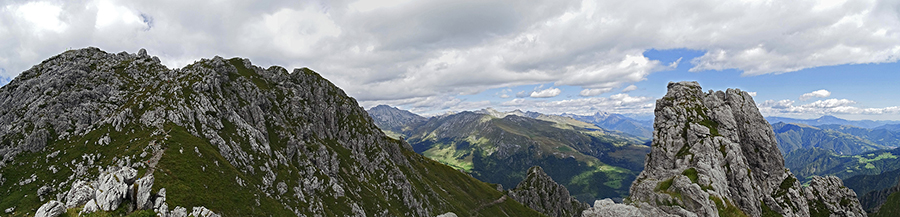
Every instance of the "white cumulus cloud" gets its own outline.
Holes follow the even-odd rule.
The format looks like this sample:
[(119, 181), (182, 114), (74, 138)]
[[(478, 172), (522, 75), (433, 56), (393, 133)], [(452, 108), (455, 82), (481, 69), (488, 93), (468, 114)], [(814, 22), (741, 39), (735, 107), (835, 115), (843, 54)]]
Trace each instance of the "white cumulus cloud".
[(590, 96), (594, 96), (598, 95), (612, 91), (613, 88), (609, 87), (608, 88), (604, 88), (588, 89), (584, 89), (578, 94), (581, 96), (586, 96), (584, 97)]
[(548, 89), (533, 91), (530, 95), (530, 97), (535, 98), (548, 98), (558, 96), (561, 92), (561, 90), (557, 88), (548, 88)]
[[(318, 72), (359, 101), (401, 102), (452, 97), (498, 88), (540, 84), (567, 85), (583, 89), (588, 96), (645, 80), (652, 74), (690, 63), (692, 71), (736, 69), (746, 75), (776, 74), (823, 66), (895, 62), (900, 59), (900, 1), (827, 1), (807, 0), (785, 1), (734, 1), (700, 0), (689, 3), (665, 0), (629, 1), (578, 0), (570, 1), (539, 0), (531, 1), (486, 0), (480, 1), (435, 0), (429, 1), (298, 1), (280, 0), (260, 2), (225, 0), (215, 2), (169, 0), (147, 1), (90, 0), (80, 1), (30, 1), (8, 0), (0, 4), (0, 78), (14, 77), (26, 69), (68, 49), (94, 46), (110, 52), (133, 52), (145, 48), (171, 68), (181, 67), (199, 58), (244, 56), (260, 66), (279, 65), (287, 68), (308, 67)], [(643, 53), (650, 50), (687, 49), (704, 52), (699, 58), (664, 62), (650, 59)], [(527, 92), (505, 96), (530, 97), (532, 93)], [(432, 104), (436, 110), (447, 106)], [(553, 95), (551, 91), (536, 96)]]
[(855, 115), (872, 115), (895, 114), (900, 114), (900, 107), (896, 106), (879, 108), (868, 108), (856, 106), (857, 102), (849, 99), (832, 99), (818, 100), (810, 103), (799, 105), (794, 105), (795, 101), (786, 99), (784, 100), (767, 100), (762, 103), (758, 104), (759, 109), (764, 115), (773, 116), (787, 115), (788, 116), (794, 115), (809, 116), (832, 115), (838, 114)]
[(632, 84), (633, 85), (630, 85), (624, 88), (622, 91), (624, 93), (630, 92), (638, 89), (638, 87)]
[(831, 95), (831, 92), (827, 90), (823, 89), (819, 90), (817, 90), (812, 92), (801, 95), (799, 99), (802, 101), (804, 101), (808, 100), (812, 98), (823, 98), (827, 97)]

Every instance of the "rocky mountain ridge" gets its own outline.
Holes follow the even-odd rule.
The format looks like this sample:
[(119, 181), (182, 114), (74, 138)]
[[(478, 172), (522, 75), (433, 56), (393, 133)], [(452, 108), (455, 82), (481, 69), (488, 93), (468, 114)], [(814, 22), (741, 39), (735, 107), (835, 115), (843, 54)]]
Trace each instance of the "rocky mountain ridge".
[[(12, 216), (31, 216), (55, 194), (58, 202), (72, 184), (95, 179), (110, 166), (135, 168), (138, 177), (154, 176), (153, 193), (166, 188), (166, 202), (171, 206), (196, 207), (204, 206), (216, 213), (231, 216), (267, 215), (278, 216), (368, 216), (430, 216), (451, 211), (461, 215), (527, 215), (535, 212), (511, 200), (484, 207), (504, 195), (488, 185), (413, 152), (408, 144), (385, 136), (356, 101), (317, 73), (305, 68), (290, 71), (278, 66), (263, 68), (252, 65), (248, 59), (218, 57), (200, 60), (180, 69), (169, 69), (142, 50), (136, 54), (124, 53), (112, 54), (94, 48), (67, 51), (34, 66), (0, 89), (0, 175), (0, 209), (9, 210)], [(76, 212), (87, 209), (86, 205), (74, 208)]]
[(631, 187), (631, 195), (625, 204), (615, 204), (608, 201), (597, 201), (594, 208), (585, 211), (585, 216), (601, 216), (611, 214), (621, 216), (813, 216), (834, 214), (841, 216), (865, 216), (855, 193), (842, 185), (841, 180), (836, 177), (814, 177), (808, 187), (804, 187), (784, 165), (772, 128), (760, 114), (751, 96), (746, 92), (735, 89), (704, 93), (697, 82), (670, 82), (667, 94), (656, 102), (653, 142), (651, 152), (646, 160), (645, 169)]
[(421, 116), (408, 111), (385, 105), (379, 105), (366, 110), (373, 119), (378, 127), (385, 130), (396, 132), (402, 132), (404, 127), (414, 123), (419, 123), (427, 121), (427, 118)]

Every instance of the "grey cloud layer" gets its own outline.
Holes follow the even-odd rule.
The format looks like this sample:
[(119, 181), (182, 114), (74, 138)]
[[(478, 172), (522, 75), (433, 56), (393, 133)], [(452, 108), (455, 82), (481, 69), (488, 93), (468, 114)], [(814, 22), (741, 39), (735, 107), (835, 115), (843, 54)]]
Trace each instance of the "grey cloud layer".
[[(40, 14), (64, 24), (65, 28), (41, 28), (21, 13), (22, 6), (33, 2), (5, 1), (0, 11), (0, 76), (11, 77), (44, 59), (69, 47), (96, 46), (111, 52), (126, 51), (134, 52), (143, 46), (171, 67), (180, 67), (194, 60), (218, 55), (248, 57), (258, 65), (307, 66), (318, 71), (361, 101), (403, 103), (424, 111), (480, 106), (486, 102), (463, 102), (454, 97), (460, 94), (474, 94), (488, 89), (533, 84), (571, 85), (586, 88), (579, 95), (591, 97), (643, 80), (648, 74), (678, 65), (650, 60), (642, 55), (645, 50), (683, 48), (707, 51), (703, 56), (689, 61), (693, 71), (733, 69), (743, 70), (746, 75), (789, 72), (812, 67), (843, 64), (891, 62), (900, 59), (900, 1), (785, 1), (694, 1), (688, 2), (661, 0), (635, 1), (501, 1), (492, 0), (386, 1), (357, 2), (343, 1), (304, 2), (292, 1), (220, 1), (213, 4), (193, 1), (112, 1), (45, 1), (60, 10), (60, 14)], [(117, 14), (97, 16), (110, 8)], [(578, 99), (587, 102), (614, 98)], [(545, 101), (539, 106), (554, 106), (553, 101)], [(558, 101), (557, 105), (570, 105), (573, 101)]]

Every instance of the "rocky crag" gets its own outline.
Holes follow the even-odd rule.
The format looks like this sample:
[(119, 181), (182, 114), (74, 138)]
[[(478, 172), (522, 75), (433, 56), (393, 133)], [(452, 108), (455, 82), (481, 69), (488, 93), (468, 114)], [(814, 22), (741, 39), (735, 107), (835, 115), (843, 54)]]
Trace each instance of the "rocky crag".
[(582, 211), (590, 207), (588, 204), (581, 202), (570, 196), (569, 192), (564, 186), (557, 183), (538, 166), (534, 166), (528, 170), (528, 174), (525, 179), (507, 193), (511, 198), (531, 208), (548, 216), (556, 217), (577, 216), (581, 216)]
[(402, 132), (404, 127), (414, 123), (419, 123), (427, 121), (427, 118), (418, 115), (408, 111), (385, 105), (379, 105), (366, 110), (373, 119), (378, 127), (384, 130), (387, 130), (395, 132)]
[(777, 145), (772, 128), (760, 114), (751, 96), (746, 92), (736, 89), (704, 93), (697, 82), (669, 83), (667, 94), (656, 102), (653, 143), (652, 149), (645, 162), (645, 169), (632, 184), (629, 197), (624, 204), (616, 204), (606, 200), (596, 202), (593, 208), (585, 211), (584, 216), (604, 216), (608, 215), (625, 216), (729, 216), (866, 216), (853, 190), (845, 187), (837, 177), (814, 177), (808, 187), (804, 187), (784, 165), (784, 161)]
[[(278, 66), (263, 68), (252, 65), (248, 59), (217, 57), (198, 61), (179, 69), (169, 69), (143, 50), (135, 54), (105, 52), (94, 48), (67, 51), (44, 61), (21, 74), (0, 90), (0, 208), (12, 216), (28, 216), (47, 211), (75, 213), (91, 209), (94, 204), (77, 205), (90, 196), (75, 200), (66, 198), (72, 187), (112, 185), (116, 192), (95, 193), (93, 198), (100, 211), (120, 215), (128, 214), (127, 206), (103, 205), (100, 201), (138, 201), (160, 195), (165, 187), (165, 203), (172, 207), (202, 207), (225, 216), (431, 216), (451, 211), (464, 216), (483, 214), (493, 216), (537, 214), (511, 199), (476, 211), (471, 211), (503, 197), (503, 193), (458, 171), (414, 153), (408, 144), (385, 136), (355, 100), (315, 72), (306, 68), (290, 71)], [(152, 186), (143, 188), (155, 193), (135, 197), (127, 180), (120, 184), (103, 175), (112, 168), (134, 168), (135, 177), (154, 177)], [(135, 207), (147, 208), (150, 204), (144, 203)], [(71, 201), (79, 201), (69, 208)]]

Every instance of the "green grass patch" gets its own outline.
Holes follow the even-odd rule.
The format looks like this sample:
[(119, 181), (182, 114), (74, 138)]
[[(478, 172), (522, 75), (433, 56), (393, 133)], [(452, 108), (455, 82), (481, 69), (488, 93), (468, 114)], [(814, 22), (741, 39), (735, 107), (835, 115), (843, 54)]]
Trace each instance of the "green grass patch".
[(658, 183), (657, 184), (656, 188), (654, 190), (658, 192), (666, 191), (670, 188), (674, 181), (674, 180), (675, 179), (672, 178), (668, 179)]
[(692, 182), (693, 183), (698, 183), (698, 173), (696, 169), (694, 168), (688, 168), (682, 172), (682, 175), (684, 175), (688, 177)]
[[(170, 137), (164, 155), (160, 160), (154, 175), (156, 179), (153, 187), (155, 192), (164, 187), (167, 191), (167, 202), (173, 209), (175, 205), (186, 207), (204, 206), (217, 213), (227, 216), (244, 216), (277, 215), (282, 216), (295, 215), (290, 211), (285, 209), (280, 202), (269, 197), (255, 189), (257, 177), (247, 177), (220, 155), (217, 149), (206, 140), (193, 136), (182, 127), (169, 125), (168, 129)], [(239, 177), (248, 183), (246, 187), (238, 185), (235, 177)], [(194, 150), (195, 146), (204, 157), (198, 157)], [(260, 205), (247, 206), (247, 204), (258, 200)], [(215, 161), (219, 161), (219, 166), (216, 166)], [(183, 154), (180, 150), (184, 150)]]
[[(884, 152), (879, 155), (873, 158), (868, 158), (858, 155), (852, 156), (854, 157), (858, 160), (860, 164), (866, 164), (871, 162), (878, 161), (886, 159), (897, 159), (897, 156), (894, 155), (890, 152)], [(869, 156), (873, 155), (874, 154), (869, 154)]]
[(715, 203), (718, 213), (720, 217), (747, 217), (747, 215), (741, 210), (735, 206), (728, 200), (724, 200), (714, 195), (710, 195), (709, 198), (711, 200)]

